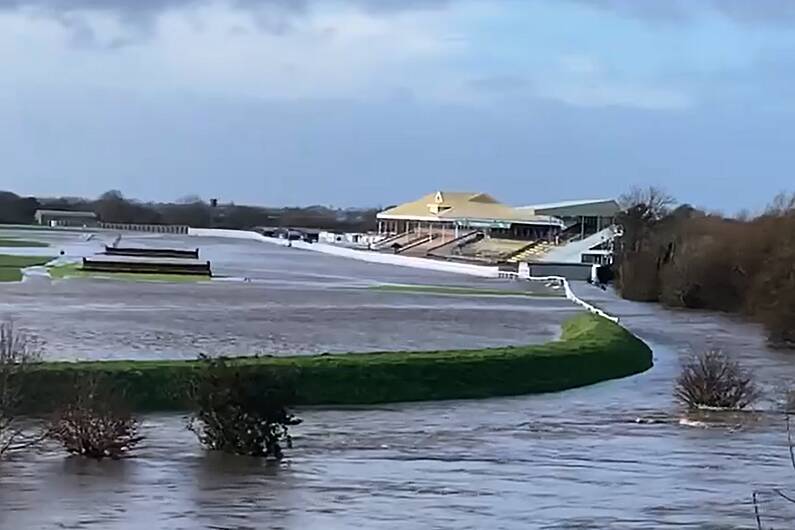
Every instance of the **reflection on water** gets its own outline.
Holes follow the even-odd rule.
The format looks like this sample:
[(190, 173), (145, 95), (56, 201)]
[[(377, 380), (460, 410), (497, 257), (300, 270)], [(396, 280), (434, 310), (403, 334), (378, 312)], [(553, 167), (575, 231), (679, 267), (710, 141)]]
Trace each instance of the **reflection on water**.
[[(795, 385), (795, 360), (790, 353), (767, 350), (758, 328), (726, 317), (695, 312), (668, 312), (651, 305), (630, 303), (586, 286), (576, 287), (582, 294), (623, 317), (625, 323), (654, 346), (655, 368), (638, 376), (556, 394), (497, 399), (338, 409), (317, 408), (299, 411), (305, 422), (296, 428), (295, 446), (288, 461), (276, 466), (254, 459), (204, 454), (179, 416), (161, 415), (147, 417), (143, 430), (150, 436), (135, 458), (124, 462), (89, 462), (64, 456), (51, 448), (0, 464), (0, 528), (151, 529), (235, 528), (334, 529), (364, 528), (549, 529), (676, 529), (755, 528), (751, 492), (795, 484), (795, 471), (790, 467), (781, 403), (784, 389)], [(695, 415), (685, 422), (670, 393), (682, 359), (706, 346), (723, 348), (753, 370), (769, 397), (760, 413)], [(793, 528), (795, 507), (771, 495), (761, 496), (765, 527)]]

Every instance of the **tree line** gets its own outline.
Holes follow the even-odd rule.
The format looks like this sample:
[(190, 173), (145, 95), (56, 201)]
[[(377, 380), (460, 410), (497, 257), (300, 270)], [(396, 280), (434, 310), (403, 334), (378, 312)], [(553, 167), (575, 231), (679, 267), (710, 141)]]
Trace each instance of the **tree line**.
[(36, 210), (46, 209), (95, 212), (102, 222), (115, 223), (185, 225), (200, 228), (251, 229), (257, 227), (283, 227), (320, 228), (355, 232), (373, 230), (376, 226), (376, 209), (339, 209), (323, 206), (272, 208), (205, 201), (195, 196), (189, 196), (174, 202), (144, 202), (126, 198), (122, 193), (116, 190), (111, 190), (94, 199), (65, 197), (49, 198), (21, 197), (11, 192), (0, 191), (0, 224), (33, 224)]
[(705, 212), (688, 205), (674, 206), (674, 199), (657, 188), (635, 190), (621, 198), (625, 208), (618, 221), (624, 232), (617, 245), (615, 268), (618, 289), (624, 297), (631, 300), (660, 302), (667, 306), (721, 311), (742, 314), (765, 325), (772, 345), (795, 346), (795, 196), (778, 195), (762, 215), (729, 217)]

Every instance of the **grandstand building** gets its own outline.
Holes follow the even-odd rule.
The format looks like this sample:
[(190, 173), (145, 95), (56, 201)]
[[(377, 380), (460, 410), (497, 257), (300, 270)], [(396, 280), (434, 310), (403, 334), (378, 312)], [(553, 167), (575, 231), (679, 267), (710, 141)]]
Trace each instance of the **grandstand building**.
[[(542, 261), (548, 254), (564, 261), (582, 262), (587, 259), (602, 262), (609, 258), (615, 218), (619, 211), (619, 206), (615, 200), (581, 200), (521, 207), (517, 208), (503, 204), (488, 194), (437, 191), (410, 202), (389, 208), (377, 214), (379, 236), (384, 238), (370, 247), (375, 250), (438, 258), (471, 261), (503, 262)], [(591, 250), (601, 255), (586, 256)]]
[(450, 192), (437, 191), (414, 201), (393, 207), (377, 214), (379, 233), (396, 234), (412, 231), (418, 231), (454, 233), (456, 237), (461, 231), (477, 229), (493, 237), (528, 240), (533, 239), (544, 239), (553, 240), (558, 232), (564, 227), (563, 221), (550, 215), (540, 214), (530, 210), (520, 210), (501, 203), (488, 194), (482, 193)]

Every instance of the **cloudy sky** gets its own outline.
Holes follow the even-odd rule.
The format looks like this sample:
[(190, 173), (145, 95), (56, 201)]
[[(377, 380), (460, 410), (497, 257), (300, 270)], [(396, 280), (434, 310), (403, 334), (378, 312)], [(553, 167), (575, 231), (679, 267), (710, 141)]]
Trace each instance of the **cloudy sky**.
[(111, 187), (144, 199), (172, 199), (191, 194), (257, 204), (385, 205), (439, 189), (485, 191), (514, 204), (617, 195), (636, 184), (662, 186), (681, 200), (730, 213), (744, 208), (759, 209), (776, 193), (795, 187), (795, 1), (785, 0), (0, 0), (0, 188), (27, 194), (95, 196)]

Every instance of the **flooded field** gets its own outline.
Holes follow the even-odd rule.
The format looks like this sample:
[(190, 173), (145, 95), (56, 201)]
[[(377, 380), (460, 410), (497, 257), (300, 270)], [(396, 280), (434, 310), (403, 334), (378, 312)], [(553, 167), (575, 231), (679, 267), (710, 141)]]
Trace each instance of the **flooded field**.
[[(43, 338), (48, 359), (109, 359), (194, 358), (202, 352), (216, 355), (289, 354), (417, 349), (470, 348), (540, 342), (556, 338), (561, 322), (578, 311), (558, 293), (538, 285), (533, 288), (545, 297), (505, 296), (452, 296), (444, 294), (381, 291), (372, 288), (382, 283), (456, 286), (522, 293), (514, 283), (366, 263), (255, 242), (202, 238), (154, 236), (124, 238), (124, 244), (201, 249), (201, 258), (211, 260), (217, 280), (199, 283), (138, 282), (79, 279), (56, 281), (34, 276), (20, 284), (0, 284), (0, 317), (13, 317), (20, 326)], [(95, 253), (114, 235), (99, 235), (86, 242), (80, 233), (24, 233), (52, 243), (50, 248), (34, 250), (41, 254), (65, 252), (67, 258)]]
[[(66, 457), (50, 448), (0, 464), (0, 528), (147, 529), (159, 528), (290, 529), (406, 528), (471, 529), (755, 529), (752, 491), (795, 487), (795, 471), (790, 467), (782, 405), (784, 390), (795, 386), (795, 354), (767, 349), (760, 329), (724, 316), (692, 312), (669, 312), (652, 305), (631, 303), (585, 285), (577, 285), (578, 294), (621, 316), (625, 324), (654, 347), (655, 368), (639, 376), (561, 393), (513, 398), (342, 409), (310, 409), (298, 411), (303, 420), (287, 462), (273, 467), (256, 460), (205, 454), (176, 415), (146, 417), (147, 441), (133, 460), (97, 463)], [(205, 326), (228, 327), (228, 338), (245, 328), (235, 321), (262, 316), (253, 329), (264, 330), (279, 315), (273, 330), (292, 325), (274, 344), (283, 344), (283, 350), (381, 347), (423, 332), (422, 344), (542, 340), (573, 309), (561, 300), (494, 297), (479, 299), (349, 290), (372, 282), (480, 284), (479, 280), (345, 261), (287, 249), (212, 242), (205, 248), (217, 258), (219, 271), (256, 278), (252, 285), (214, 284), (204, 287), (218, 299), (208, 300), (180, 287), (94, 284), (94, 296), (68, 283), (0, 286), (0, 312), (13, 312), (28, 325), (36, 316), (68, 335), (71, 329), (82, 330), (67, 343), (99, 345), (110, 328), (120, 333), (116, 349), (150, 329), (165, 329), (164, 318), (176, 318), (188, 338)], [(706, 346), (723, 348), (755, 372), (767, 395), (756, 413), (685, 417), (670, 395), (681, 361)], [(769, 493), (760, 497), (764, 528), (793, 528), (795, 507)], [(158, 299), (158, 293), (168, 294), (156, 315), (136, 317), (142, 307)], [(91, 307), (110, 296), (118, 289), (115, 308)], [(186, 339), (173, 339), (170, 354), (180, 354)], [(58, 316), (78, 312), (84, 304), (86, 313), (57, 323)], [(307, 335), (315, 322), (323, 332)], [(247, 288), (262, 289), (248, 299)], [(61, 310), (74, 297), (70, 311)], [(60, 291), (54, 303), (46, 299)]]

